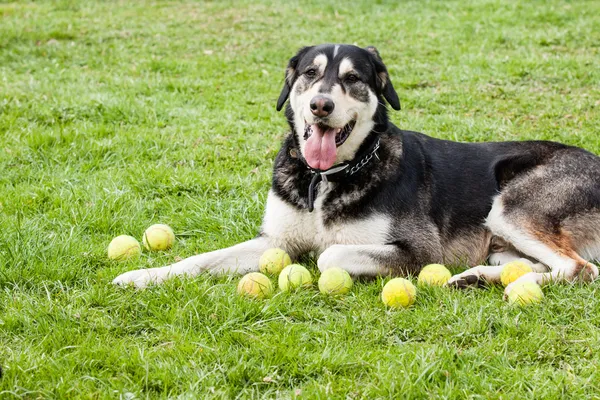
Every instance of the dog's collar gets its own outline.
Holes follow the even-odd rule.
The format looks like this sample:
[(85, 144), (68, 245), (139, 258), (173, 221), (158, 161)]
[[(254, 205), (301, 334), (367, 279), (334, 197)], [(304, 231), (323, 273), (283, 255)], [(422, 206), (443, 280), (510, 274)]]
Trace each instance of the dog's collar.
[(309, 212), (313, 212), (316, 193), (317, 184), (322, 181), (327, 182), (340, 182), (348, 179), (370, 163), (373, 158), (379, 159), (377, 152), (380, 146), (380, 140), (378, 137), (362, 154), (350, 161), (336, 166), (326, 170), (320, 170), (311, 168), (301, 154), (298, 154), (299, 159), (303, 162), (312, 174), (312, 178), (309, 186), (308, 195), (308, 208)]

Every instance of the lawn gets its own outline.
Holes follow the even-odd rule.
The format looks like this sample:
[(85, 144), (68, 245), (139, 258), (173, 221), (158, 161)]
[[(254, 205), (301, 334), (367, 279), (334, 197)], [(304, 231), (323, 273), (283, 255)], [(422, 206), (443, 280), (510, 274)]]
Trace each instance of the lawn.
[[(303, 45), (334, 41), (378, 46), (404, 107), (390, 116), (398, 126), (442, 138), (464, 141), (550, 139), (584, 147), (600, 154), (600, 2), (475, 0), (471, 1), (343, 1), (279, 2), (245, 0), (196, 2), (88, 1), (0, 2), (0, 362), (5, 374), (0, 380), (0, 398), (431, 398), (600, 398), (600, 283), (546, 287), (542, 305), (516, 309), (501, 300), (502, 287), (474, 290), (420, 289), (414, 308), (396, 311), (386, 309), (378, 298), (385, 279), (356, 283), (351, 294), (339, 299), (324, 297), (315, 289), (291, 295), (279, 294), (266, 301), (248, 301), (235, 295), (236, 277), (179, 279), (141, 291), (113, 287), (110, 280), (129, 269), (165, 265), (183, 257), (228, 246), (255, 236), (260, 224), (274, 157), (287, 128), (283, 114), (274, 111), (287, 60)], [(169, 223), (178, 235), (175, 247), (166, 253), (144, 253), (140, 260), (120, 263), (106, 259), (106, 246), (118, 234), (140, 235), (152, 223)], [(316, 275), (314, 260), (304, 260)]]

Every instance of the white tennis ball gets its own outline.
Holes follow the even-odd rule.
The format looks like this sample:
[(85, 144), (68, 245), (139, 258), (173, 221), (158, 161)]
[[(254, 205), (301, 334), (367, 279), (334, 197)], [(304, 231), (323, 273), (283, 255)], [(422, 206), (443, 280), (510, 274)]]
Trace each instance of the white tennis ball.
[(155, 224), (146, 229), (143, 236), (143, 242), (144, 246), (147, 250), (154, 251), (160, 251), (168, 249), (173, 245), (175, 238), (174, 232), (168, 225), (162, 224)]

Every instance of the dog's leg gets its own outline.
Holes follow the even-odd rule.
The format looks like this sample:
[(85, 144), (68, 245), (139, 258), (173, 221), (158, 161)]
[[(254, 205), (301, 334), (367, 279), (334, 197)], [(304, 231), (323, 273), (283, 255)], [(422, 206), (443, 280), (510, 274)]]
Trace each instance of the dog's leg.
[(513, 261), (521, 261), (530, 265), (533, 271), (539, 272), (543, 272), (547, 271), (546, 266), (540, 263), (534, 263), (528, 259), (522, 257), (514, 251), (506, 251), (502, 252), (490, 254), (489, 261), (490, 266), (480, 265), (469, 269), (459, 274), (455, 275), (448, 281), (447, 285), (459, 288), (464, 288), (470, 286), (480, 286), (487, 283), (499, 283), (501, 272), (505, 265)]
[(319, 270), (322, 272), (333, 267), (338, 267), (343, 269), (350, 273), (353, 277), (373, 277), (382, 275), (399, 274), (406, 274), (412, 272), (417, 272), (414, 268), (406, 270), (398, 270), (399, 266), (415, 266), (414, 256), (401, 250), (396, 245), (333, 245), (326, 249), (319, 257), (317, 262)]
[(486, 223), (493, 233), (502, 237), (510, 243), (520, 252), (535, 259), (548, 266), (551, 272), (532, 272), (524, 275), (514, 282), (508, 285), (505, 290), (505, 297), (509, 294), (515, 284), (527, 281), (543, 284), (553, 281), (571, 281), (578, 278), (585, 280), (594, 280), (598, 275), (598, 268), (585, 260), (574, 250), (572, 239), (567, 232), (560, 231), (548, 233), (543, 227), (536, 228), (535, 221), (527, 221), (526, 228), (517, 222), (517, 218), (506, 215), (500, 196), (494, 200), (493, 206), (487, 219)]
[(172, 265), (164, 267), (134, 270), (125, 273), (114, 279), (112, 283), (121, 285), (132, 284), (139, 289), (153, 283), (159, 283), (172, 277), (181, 275), (194, 276), (205, 271), (215, 274), (230, 273), (238, 273), (243, 274), (258, 270), (258, 261), (263, 252), (273, 246), (272, 241), (264, 236), (223, 249), (190, 257)]

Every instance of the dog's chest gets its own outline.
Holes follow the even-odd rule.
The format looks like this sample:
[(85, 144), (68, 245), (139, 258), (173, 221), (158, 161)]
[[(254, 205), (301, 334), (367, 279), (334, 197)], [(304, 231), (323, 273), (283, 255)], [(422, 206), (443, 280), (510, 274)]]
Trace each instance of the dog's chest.
[[(355, 216), (351, 218), (337, 218), (334, 222), (324, 223), (325, 219), (323, 204), (326, 190), (320, 190), (316, 200), (314, 212), (310, 213), (304, 210), (300, 210), (285, 202), (272, 192), (269, 193), (262, 231), (277, 243), (287, 243), (292, 244), (300, 251), (316, 250), (320, 252), (335, 244), (382, 244), (388, 241), (390, 219), (380, 214), (372, 214), (361, 217)], [(325, 213), (331, 213), (329, 208)]]

